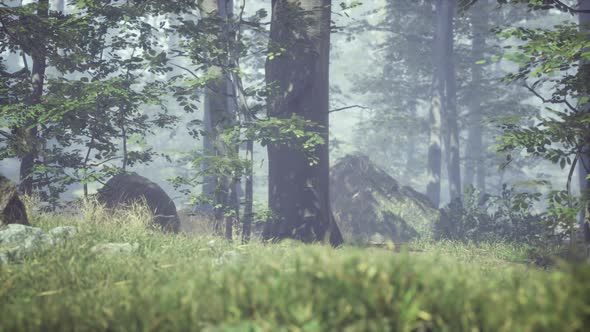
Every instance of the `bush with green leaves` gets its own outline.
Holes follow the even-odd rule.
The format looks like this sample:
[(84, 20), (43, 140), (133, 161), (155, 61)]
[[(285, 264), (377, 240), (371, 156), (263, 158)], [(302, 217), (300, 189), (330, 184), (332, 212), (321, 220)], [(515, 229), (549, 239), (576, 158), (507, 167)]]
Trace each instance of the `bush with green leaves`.
[[(521, 156), (545, 159), (568, 170), (566, 192), (554, 192), (548, 196), (549, 214), (562, 229), (567, 229), (573, 235), (575, 215), (588, 206), (587, 202), (581, 204), (571, 197), (571, 184), (575, 167), (584, 169), (588, 174), (589, 118), (588, 106), (590, 87), (587, 82), (590, 72), (589, 59), (590, 33), (582, 18), (579, 24), (565, 23), (549, 27), (536, 28), (518, 27), (503, 27), (495, 29), (499, 37), (510, 43), (506, 48), (513, 49), (503, 57), (518, 65), (518, 69), (504, 78), (505, 82), (523, 85), (534, 96), (544, 104), (545, 110), (534, 118), (524, 116), (513, 118), (500, 125), (503, 132), (496, 147), (498, 151), (507, 154), (507, 163)], [(549, 9), (554, 8), (577, 15), (583, 12), (560, 1), (545, 1), (529, 0), (529, 5), (534, 9)]]
[(483, 194), (470, 186), (466, 188), (463, 201), (455, 200), (443, 209), (444, 213), (444, 219), (438, 232), (438, 237), (446, 239), (477, 242), (488, 241), (504, 241), (529, 244), (561, 244), (567, 239), (571, 238), (576, 224), (577, 203), (572, 202), (572, 198), (563, 191), (552, 191), (547, 196), (547, 200), (552, 203), (544, 212), (535, 213), (535, 205), (541, 202), (543, 195), (537, 192), (533, 193), (503, 184), (501, 193), (497, 195)]

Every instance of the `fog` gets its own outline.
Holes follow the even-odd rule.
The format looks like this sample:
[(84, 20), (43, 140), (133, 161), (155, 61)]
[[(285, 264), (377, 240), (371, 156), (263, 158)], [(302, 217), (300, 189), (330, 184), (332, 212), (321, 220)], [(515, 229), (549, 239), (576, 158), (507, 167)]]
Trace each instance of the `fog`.
[[(330, 164), (349, 154), (362, 153), (400, 183), (425, 194), (429, 178), (427, 173), (429, 125), (428, 115), (432, 100), (432, 83), (436, 53), (433, 48), (435, 29), (435, 1), (379, 1), (366, 1), (347, 10), (335, 3), (332, 12), (332, 31), (330, 49), (330, 109), (335, 111), (330, 114)], [(539, 179), (549, 181), (550, 185), (534, 189), (543, 192), (566, 187), (568, 169), (537, 157), (528, 157), (525, 152), (517, 151), (515, 161), (502, 168), (504, 156), (494, 150), (502, 133), (498, 121), (504, 116), (520, 116), (534, 122), (534, 114), (548, 115), (544, 102), (526, 90), (519, 81), (508, 84), (500, 81), (508, 74), (518, 70), (518, 65), (503, 56), (508, 52), (502, 47), (522, 43), (514, 38), (498, 38), (492, 30), (497, 27), (547, 28), (559, 24), (577, 22), (576, 17), (558, 10), (533, 11), (525, 5), (500, 5), (492, 1), (480, 1), (467, 9), (460, 1), (454, 20), (454, 58), (456, 69), (460, 159), (462, 175), (483, 165), (484, 192), (498, 194), (504, 185), (529, 184)], [(179, 206), (190, 207), (189, 197), (173, 187), (167, 179), (177, 176), (190, 176), (198, 168), (184, 159), (192, 151), (202, 151), (202, 139), (191, 137), (189, 130), (198, 129), (191, 121), (203, 119), (203, 90), (195, 90), (199, 97), (196, 112), (187, 114), (170, 94), (162, 97), (171, 114), (180, 117), (174, 130), (155, 128), (150, 134), (129, 136), (129, 149), (141, 152), (149, 148), (169, 156), (170, 160), (159, 157), (148, 163), (131, 166), (128, 170), (145, 176), (161, 185)], [(257, 206), (266, 206), (268, 194), (268, 161), (266, 148), (256, 142), (254, 150), (254, 195)], [(476, 106), (483, 111), (481, 158), (476, 166), (467, 166), (475, 161), (469, 160), (470, 131), (473, 127), (473, 100), (477, 97)], [(156, 36), (162, 44), (161, 49), (168, 52), (179, 47), (179, 37), (163, 31), (177, 23), (180, 16), (171, 15), (147, 16), (149, 23), (162, 22)], [(253, 52), (241, 61), (245, 86), (256, 86), (264, 83), (264, 58), (256, 57)], [(245, 19), (264, 9), (268, 14), (261, 22), (270, 23), (270, 1), (247, 1), (242, 13), (241, 0), (234, 3), (234, 14), (241, 13)], [(483, 59), (475, 59), (472, 54), (474, 24), (485, 11), (486, 17)], [(8, 72), (16, 72), (32, 61), (29, 55), (22, 56), (18, 50), (5, 49), (2, 60)], [(171, 72), (144, 75), (142, 80), (164, 79), (188, 73), (180, 67), (190, 67), (190, 61), (181, 55), (170, 58), (174, 65)], [(15, 182), (19, 182), (19, 158), (4, 158), (0, 163), (0, 172)], [(446, 165), (446, 147), (442, 146), (443, 158), (441, 176), (440, 207), (451, 201)], [(83, 197), (83, 190), (80, 184), (73, 183), (60, 197), (65, 200)], [(46, 77), (76, 79), (78, 74), (61, 72), (49, 66)], [(481, 61), (481, 82), (473, 82), (474, 61)], [(142, 105), (139, 111), (150, 117), (155, 110), (154, 106)], [(88, 191), (93, 194), (103, 184), (91, 180)], [(51, 1), (51, 10), (60, 11), (63, 1)], [(195, 12), (182, 14), (198, 22), (202, 14)], [(7, 6), (28, 5), (31, 1), (8, 1)], [(538, 91), (542, 95), (550, 95), (551, 86), (541, 86)], [(73, 4), (65, 4), (64, 13), (74, 13)], [(121, 56), (128, 56), (132, 50), (119, 50)], [(199, 194), (200, 186), (191, 188), (193, 194)], [(75, 143), (69, 150), (85, 147)]]

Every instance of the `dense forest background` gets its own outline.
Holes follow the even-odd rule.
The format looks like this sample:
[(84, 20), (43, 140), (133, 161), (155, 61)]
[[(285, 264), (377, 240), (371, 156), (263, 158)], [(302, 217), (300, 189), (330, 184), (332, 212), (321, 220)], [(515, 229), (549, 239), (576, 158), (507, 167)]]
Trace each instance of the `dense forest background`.
[(590, 0), (0, 0), (0, 313), (0, 331), (587, 331), (590, 324), (590, 110)]
[[(576, 4), (557, 1), (409, 1), (332, 2), (331, 19), (310, 20), (304, 8), (323, 8), (307, 0), (298, 6), (287, 2), (284, 12), (295, 11), (294, 18), (276, 13), (271, 25), (271, 1), (37, 1), (2, 1), (0, 9), (1, 91), (0, 172), (19, 184), (24, 193), (36, 192), (53, 208), (69, 200), (91, 195), (112, 175), (122, 171), (138, 172), (163, 186), (180, 208), (197, 209), (264, 219), (268, 217), (269, 180), (281, 186), (276, 169), (288, 168), (290, 161), (268, 171), (270, 154), (288, 153), (272, 146), (299, 144), (312, 169), (324, 169), (321, 149), (329, 149), (330, 165), (349, 154), (362, 153), (399, 182), (427, 195), (435, 207), (445, 207), (457, 199), (463, 217), (471, 204), (479, 209), (490, 196), (497, 200), (487, 213), (493, 215), (506, 203), (512, 213), (549, 216), (557, 229), (572, 231), (584, 206), (580, 199), (585, 180), (587, 122), (583, 110), (586, 98), (582, 66), (587, 58), (584, 22), (586, 12)], [(273, 95), (273, 77), (306, 80), (283, 70), (290, 64), (281, 62), (299, 48), (276, 42), (289, 40), (289, 28), (321, 35), (311, 41), (325, 44), (326, 24), (329, 24), (329, 120), (286, 116), (278, 110), (285, 101)], [(301, 93), (299, 100), (315, 99), (316, 88)], [(324, 130), (313, 125), (329, 123), (329, 147)], [(310, 71), (307, 60), (295, 64)], [(317, 76), (312, 83), (328, 78)], [(312, 57), (302, 51), (300, 58)]]

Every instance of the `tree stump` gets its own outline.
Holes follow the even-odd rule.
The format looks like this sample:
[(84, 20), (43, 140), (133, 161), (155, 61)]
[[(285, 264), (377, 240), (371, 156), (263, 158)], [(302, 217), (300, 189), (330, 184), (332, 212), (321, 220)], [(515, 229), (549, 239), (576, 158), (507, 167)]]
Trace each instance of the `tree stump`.
[(28, 217), (27, 216), (25, 206), (19, 197), (17, 189), (11, 181), (1, 175), (0, 176), (0, 227), (9, 224), (16, 224), (29, 225)]

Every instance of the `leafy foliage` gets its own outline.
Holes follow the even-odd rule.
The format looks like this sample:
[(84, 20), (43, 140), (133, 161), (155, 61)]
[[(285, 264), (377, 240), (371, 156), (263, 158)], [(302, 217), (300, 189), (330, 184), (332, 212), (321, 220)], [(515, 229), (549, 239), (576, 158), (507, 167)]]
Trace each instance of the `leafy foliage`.
[[(497, 150), (507, 154), (507, 162), (513, 161), (513, 155), (525, 151), (527, 156), (540, 157), (559, 165), (562, 169), (569, 167), (566, 192), (549, 196), (550, 214), (563, 217), (567, 222), (561, 226), (570, 231), (570, 237), (573, 237), (573, 228), (576, 214), (584, 205), (578, 204), (574, 198), (569, 197), (572, 175), (577, 164), (587, 167), (584, 163), (586, 151), (590, 143), (589, 134), (590, 115), (586, 111), (589, 93), (588, 78), (589, 72), (587, 63), (590, 58), (588, 50), (589, 42), (587, 27), (570, 24), (563, 24), (548, 28), (528, 29), (523, 27), (498, 29), (497, 34), (504, 39), (513, 38), (519, 40), (519, 45), (512, 45), (518, 50), (505, 56), (519, 65), (518, 71), (505, 77), (505, 81), (511, 83), (520, 82), (534, 95), (547, 105), (546, 110), (530, 123), (516, 122), (501, 124), (504, 133), (497, 146)], [(548, 98), (538, 91), (542, 88), (550, 90)], [(562, 201), (570, 202), (562, 205)]]
[[(573, 105), (584, 105), (588, 100), (587, 93), (588, 89), (584, 70), (579, 70), (579, 61), (590, 60), (590, 53), (586, 50), (590, 44), (587, 33), (580, 31), (576, 25), (557, 25), (552, 29), (537, 29), (515, 28), (500, 30), (499, 35), (504, 38), (517, 38), (525, 43), (518, 46), (518, 52), (508, 54), (507, 58), (520, 65), (518, 72), (506, 76), (505, 81), (510, 82), (521, 81), (544, 102), (552, 106), (547, 107), (547, 115), (537, 118), (533, 126), (523, 126), (519, 124), (506, 124), (502, 126), (506, 133), (498, 147), (500, 151), (508, 152), (515, 150), (525, 149), (530, 155), (543, 157), (563, 167), (572, 164), (574, 159), (588, 143), (587, 131), (590, 121), (589, 114)], [(550, 98), (543, 98), (536, 90), (542, 86), (551, 88)], [(529, 79), (533, 80), (533, 84), (527, 84)]]
[[(298, 116), (294, 115), (288, 119), (269, 117), (248, 124), (242, 129), (238, 126), (229, 128), (218, 136), (219, 141), (228, 146), (245, 143), (249, 140), (257, 141), (263, 146), (270, 144), (288, 144), (299, 148), (308, 158), (310, 164), (314, 164), (318, 161), (314, 157), (314, 152), (317, 148), (325, 143), (324, 139), (318, 134), (317, 125)], [(223, 156), (215, 155), (205, 152), (194, 151), (185, 158), (195, 171), (190, 177), (177, 176), (168, 180), (177, 188), (185, 188), (181, 191), (187, 195), (192, 195), (193, 203), (213, 203), (209, 198), (202, 195), (195, 195), (191, 188), (203, 184), (203, 179), (210, 177), (220, 178), (227, 177), (237, 181), (249, 172), (253, 166), (251, 162), (236, 155)], [(207, 168), (200, 168), (205, 164)], [(216, 191), (222, 189), (218, 187)]]
[[(463, 201), (453, 201), (443, 210), (447, 223), (439, 231), (438, 238), (470, 242), (503, 241), (544, 247), (550, 245), (563, 245), (566, 239), (572, 239), (577, 226), (576, 216), (579, 210), (579, 202), (573, 198), (565, 191), (550, 191), (545, 197), (540, 193), (504, 184), (501, 192), (497, 195), (484, 195), (472, 187), (467, 187)], [(539, 205), (544, 200), (550, 203), (543, 212), (537, 212)]]
[[(4, 145), (0, 149), (1, 158), (20, 157), (29, 152), (35, 152), (34, 176), (38, 189), (45, 190), (45, 198), (55, 201), (69, 184), (94, 182), (135, 164), (150, 162), (156, 153), (140, 144), (133, 147), (133, 141), (143, 142), (154, 128), (170, 128), (177, 119), (168, 114), (161, 98), (167, 89), (167, 83), (153, 79), (146, 83), (148, 76), (165, 73), (170, 70), (167, 64), (166, 53), (162, 52), (156, 33), (156, 27), (146, 23), (146, 18), (154, 15), (185, 12), (193, 6), (190, 1), (167, 3), (152, 1), (117, 3), (89, 0), (72, 3), (72, 13), (51, 11), (48, 19), (35, 14), (36, 4), (14, 7), (3, 7), (1, 14), (2, 26), (0, 37), (3, 41), (0, 51), (22, 52), (24, 59), (42, 48), (49, 68), (57, 72), (56, 78), (48, 76), (41, 101), (33, 106), (27, 101), (31, 78), (26, 62), (21, 75), (3, 76), (3, 85), (11, 93), (0, 108), (0, 125), (13, 129), (11, 135), (4, 135)], [(36, 137), (25, 137), (19, 128), (36, 127), (41, 129)], [(148, 115), (146, 108), (160, 108)], [(119, 167), (112, 162), (118, 159), (122, 161)]]

